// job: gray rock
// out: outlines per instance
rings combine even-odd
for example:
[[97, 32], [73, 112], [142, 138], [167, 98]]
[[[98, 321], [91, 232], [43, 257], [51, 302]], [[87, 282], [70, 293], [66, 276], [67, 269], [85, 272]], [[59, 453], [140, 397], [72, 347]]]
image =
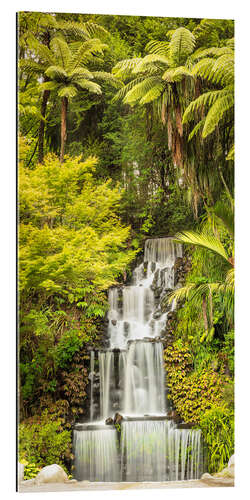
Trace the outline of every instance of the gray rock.
[[39, 472], [35, 479], [35, 484], [40, 485], [38, 484], [49, 483], [63, 483], [68, 482], [68, 477], [62, 467], [56, 464], [55, 464], [44, 467], [40, 472]]

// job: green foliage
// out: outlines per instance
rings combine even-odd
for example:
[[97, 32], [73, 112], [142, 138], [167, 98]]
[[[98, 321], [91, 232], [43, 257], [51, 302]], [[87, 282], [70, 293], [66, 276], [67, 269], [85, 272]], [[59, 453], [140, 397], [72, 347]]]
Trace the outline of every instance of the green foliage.
[[186, 422], [199, 424], [202, 416], [205, 411], [215, 405], [220, 403], [222, 396], [222, 391], [223, 385], [228, 379], [224, 376], [215, 372], [210, 368], [204, 369], [200, 371], [192, 371], [192, 359], [190, 351], [187, 345], [180, 341], [166, 347], [164, 353], [165, 364], [167, 372], [167, 382], [169, 389], [169, 397], [172, 401], [177, 412], [182, 418]]
[[40, 468], [36, 467], [36, 465], [32, 463], [28, 463], [28, 462], [24, 460], [23, 459], [21, 463], [22, 463], [25, 465], [24, 470], [24, 480], [27, 480], [35, 478], [40, 470]]
[[34, 464], [38, 468], [55, 463], [60, 465], [65, 468], [65, 458], [70, 457], [71, 449], [71, 432], [62, 428], [63, 420], [52, 415], [49, 416], [47, 410], [45, 410], [40, 417], [34, 417], [27, 420], [20, 424], [19, 429], [19, 451], [20, 461], [25, 460], [30, 464]]
[[79, 331], [67, 330], [61, 337], [56, 347], [55, 354], [55, 359], [56, 365], [63, 369], [69, 365], [73, 358], [75, 353], [79, 351], [83, 344], [83, 340]]
[[229, 459], [234, 452], [234, 415], [232, 409], [231, 411], [223, 407], [217, 406], [211, 408], [203, 414], [200, 421], [200, 425], [208, 451], [208, 471], [212, 473], [221, 471], [225, 466], [226, 468]]

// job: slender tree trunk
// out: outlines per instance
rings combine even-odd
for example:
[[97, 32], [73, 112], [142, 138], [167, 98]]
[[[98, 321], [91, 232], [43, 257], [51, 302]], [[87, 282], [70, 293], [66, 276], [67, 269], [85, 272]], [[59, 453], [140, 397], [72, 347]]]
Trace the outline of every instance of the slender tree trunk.
[[207, 306], [206, 297], [204, 296], [202, 300], [202, 308], [203, 316], [205, 331], [208, 332], [208, 327], [207, 310]]
[[45, 123], [45, 119], [47, 104], [49, 98], [50, 92], [49, 90], [45, 90], [43, 93], [41, 108], [41, 114], [42, 118], [41, 118], [39, 127], [38, 136], [38, 161], [39, 163], [43, 163], [44, 155], [44, 137]]
[[66, 121], [67, 113], [68, 101], [67, 97], [63, 97], [62, 99], [61, 114], [61, 144], [60, 157], [60, 161], [62, 164], [64, 160], [64, 156], [65, 146], [67, 135], [67, 126]]
[[[45, 124], [45, 120], [47, 104], [49, 98], [50, 92], [49, 90], [45, 90], [43, 93], [41, 108], [41, 114], [42, 118], [41, 118], [39, 127], [38, 136], [38, 161], [39, 163], [43, 163], [44, 155], [44, 138]], [[50, 35], [49, 30], [47, 30], [44, 35], [44, 37], [43, 44], [49, 48], [50, 44]], [[44, 82], [50, 81], [49, 80], [49, 79], [45, 74], [44, 78]]]

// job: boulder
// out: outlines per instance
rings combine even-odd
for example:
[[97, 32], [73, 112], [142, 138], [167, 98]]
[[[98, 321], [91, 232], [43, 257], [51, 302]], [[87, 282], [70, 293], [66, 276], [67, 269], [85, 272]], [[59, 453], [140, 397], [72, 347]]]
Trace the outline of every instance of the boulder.
[[201, 476], [201, 480], [206, 479], [213, 479], [212, 475], [208, 474], [210, 473], [205, 473]]
[[117, 412], [114, 417], [114, 424], [116, 425], [121, 423], [123, 419], [123, 416]]
[[68, 481], [68, 477], [62, 467], [56, 464], [55, 464], [44, 467], [40, 472], [39, 472], [35, 479], [35, 484], [40, 485], [38, 484], [49, 483], [64, 483]]
[[19, 483], [21, 481], [23, 481], [24, 477], [24, 471], [25, 465], [19, 462], [18, 463], [18, 479]]
[[109, 417], [105, 420], [105, 424], [108, 425], [114, 425], [114, 422], [112, 418], [110, 417]]
[[234, 472], [234, 465], [229, 466], [231, 467], [227, 467], [223, 469], [223, 470], [218, 473], [214, 474], [214, 477], [219, 478], [231, 478], [233, 479], [235, 475]]

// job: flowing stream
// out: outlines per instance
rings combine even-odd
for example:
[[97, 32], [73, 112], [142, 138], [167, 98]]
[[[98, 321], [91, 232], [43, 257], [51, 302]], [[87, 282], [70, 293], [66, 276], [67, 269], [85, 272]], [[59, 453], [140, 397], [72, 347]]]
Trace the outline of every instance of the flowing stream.
[[[169, 311], [162, 307], [162, 299], [165, 292], [174, 288], [175, 284], [174, 265], [177, 257], [182, 258], [182, 246], [174, 243], [172, 238], [146, 239], [144, 253], [144, 261], [134, 270], [131, 285], [110, 288], [109, 293], [108, 333], [109, 341], [109, 348], [98, 353], [100, 387], [99, 396], [99, 419], [94, 420], [94, 386], [95, 352], [91, 351], [90, 388], [90, 423], [76, 425], [74, 432], [75, 476], [77, 480], [104, 481], [157, 481], [198, 479], [203, 470], [201, 431], [179, 427], [167, 417], [168, 406], [166, 394], [165, 372], [163, 358], [163, 346], [161, 340]], [[124, 417], [118, 430], [114, 426], [104, 425], [107, 418], [114, 416], [118, 412]]]

